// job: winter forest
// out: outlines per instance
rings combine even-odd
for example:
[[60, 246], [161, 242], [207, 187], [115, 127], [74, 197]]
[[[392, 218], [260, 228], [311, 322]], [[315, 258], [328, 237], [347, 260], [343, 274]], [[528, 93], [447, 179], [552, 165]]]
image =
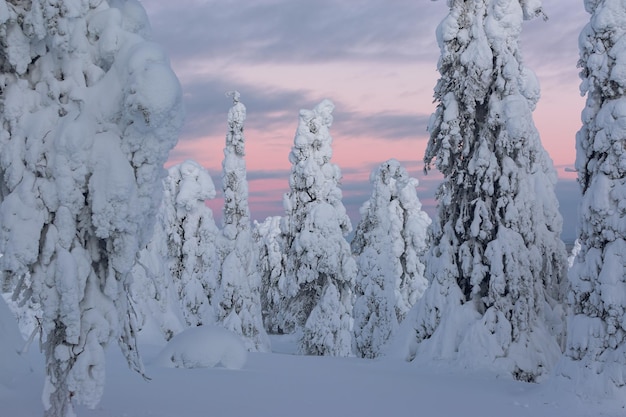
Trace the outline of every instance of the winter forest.
[[[626, 4], [620, 0], [582, 0], [590, 20], [578, 37], [581, 86], [586, 102], [575, 141], [577, 181], [582, 194], [574, 249], [569, 254], [562, 239], [563, 220], [555, 193], [557, 174], [532, 118], [541, 96], [538, 79], [524, 61], [520, 40], [525, 20], [546, 19], [541, 0], [447, 0], [448, 12], [433, 34], [439, 46], [438, 74], [425, 154], [410, 156], [443, 177], [436, 193], [437, 211], [433, 218], [422, 209], [415, 179], [398, 157], [382, 161], [370, 174], [371, 197], [363, 202], [354, 225], [343, 202], [341, 167], [333, 161], [334, 101], [324, 97], [311, 109], [294, 109], [294, 138], [287, 157], [291, 165], [282, 213], [259, 222], [251, 217], [246, 162], [246, 97], [238, 91], [225, 91], [230, 108], [221, 125], [225, 136], [220, 183], [224, 202], [218, 217], [207, 203], [219, 192], [208, 170], [192, 159], [164, 168], [185, 122], [183, 91], [165, 50], [152, 40], [150, 22], [142, 4], [135, 0], [0, 0], [0, 311], [0, 415], [60, 417], [122, 415], [194, 416], [207, 415], [415, 415], [421, 409], [430, 415], [615, 416], [626, 414], [626, 122]], [[459, 398], [459, 409], [443, 403], [451, 393]]]

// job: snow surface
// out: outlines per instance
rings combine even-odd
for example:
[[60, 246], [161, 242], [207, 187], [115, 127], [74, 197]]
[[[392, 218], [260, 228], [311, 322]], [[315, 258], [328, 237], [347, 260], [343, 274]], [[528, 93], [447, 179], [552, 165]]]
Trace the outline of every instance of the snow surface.
[[[93, 410], [77, 407], [77, 414], [82, 417], [204, 417], [208, 416], [231, 417], [253, 416], [283, 417], [355, 416], [364, 417], [396, 416], [531, 417], [618, 417], [626, 414], [625, 406], [615, 401], [583, 400], [573, 394], [566, 380], [547, 381], [541, 384], [525, 383], [497, 377], [493, 374], [451, 369], [435, 363], [421, 366], [391, 359], [371, 360], [352, 358], [303, 356], [294, 355], [297, 349], [297, 339], [293, 336], [272, 337], [272, 345], [277, 353], [249, 353], [245, 366], [239, 370], [230, 370], [222, 367], [198, 369], [164, 368], [153, 362], [162, 345], [141, 344], [149, 382], [130, 370], [118, 349], [108, 349], [106, 362], [107, 382], [101, 403]], [[36, 371], [24, 368], [9, 387], [0, 383], [0, 416], [29, 417], [42, 415], [41, 397], [43, 357], [36, 348], [31, 348], [27, 356]]]

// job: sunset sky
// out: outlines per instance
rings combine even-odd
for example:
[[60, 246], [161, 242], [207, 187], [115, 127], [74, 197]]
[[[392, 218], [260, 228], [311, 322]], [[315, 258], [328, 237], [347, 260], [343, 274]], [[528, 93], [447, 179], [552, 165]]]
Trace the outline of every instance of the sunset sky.
[[[282, 196], [287, 191], [290, 165], [288, 159], [298, 121], [298, 110], [312, 108], [325, 97], [331, 99], [336, 105], [331, 133], [333, 137], [333, 160], [342, 170], [344, 203], [355, 227], [359, 219], [358, 208], [372, 193], [368, 178], [371, 170], [389, 158], [397, 158], [420, 182], [418, 196], [431, 216], [435, 213], [434, 190], [441, 178], [436, 171], [424, 176], [422, 160], [427, 141], [426, 123], [434, 110], [433, 89], [439, 75], [436, 69], [439, 52], [435, 37], [435, 28], [448, 12], [446, 1], [408, 0], [320, 0], [313, 2], [298, 0], [262, 0], [248, 1], [226, 0], [186, 0], [182, 2], [152, 0], [143, 2], [152, 24], [155, 40], [164, 46], [183, 87], [187, 118], [179, 143], [171, 154], [169, 165], [192, 158], [208, 169], [219, 190], [228, 110], [232, 102], [224, 93], [237, 89], [248, 113], [245, 132], [251, 215], [259, 221], [270, 215], [283, 215]], [[583, 7], [583, 0], [553, 0], [544, 2], [544, 9], [549, 18], [525, 23], [522, 50], [526, 65], [537, 73], [543, 95], [533, 116], [544, 145], [554, 161], [559, 177], [557, 191], [565, 221], [563, 240], [574, 240], [577, 217], [578, 188], [572, 172], [575, 155], [575, 133], [580, 127], [580, 115], [584, 102], [579, 92], [578, 61], [578, 34], [589, 18]], [[210, 204], [217, 219], [221, 219], [222, 202], [219, 198]]]

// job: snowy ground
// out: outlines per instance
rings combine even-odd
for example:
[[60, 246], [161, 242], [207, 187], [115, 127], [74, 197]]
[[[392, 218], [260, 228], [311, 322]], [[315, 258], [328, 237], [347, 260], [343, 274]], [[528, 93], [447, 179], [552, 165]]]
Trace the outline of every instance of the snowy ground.
[[[221, 367], [200, 369], [164, 368], [151, 364], [161, 348], [156, 345], [143, 345], [143, 352], [151, 382], [147, 382], [127, 369], [123, 358], [116, 349], [110, 349], [107, 360], [107, 382], [104, 397], [95, 411], [78, 407], [78, 416], [119, 417], [204, 417], [209, 415], [220, 417], [266, 416], [270, 417], [319, 416], [401, 416], [554, 417], [614, 417], [626, 415], [626, 409], [612, 401], [583, 401], [571, 393], [561, 384], [526, 384], [489, 374], [446, 369], [442, 366], [418, 367], [409, 363], [392, 360], [364, 360], [351, 358], [312, 357], [292, 355], [294, 344], [287, 338], [273, 338], [274, 353], [252, 353], [241, 370], [229, 370]], [[21, 373], [8, 384], [0, 384], [0, 415], [10, 417], [30, 417], [42, 415], [41, 397], [43, 357], [33, 347], [28, 355], [33, 371]]]

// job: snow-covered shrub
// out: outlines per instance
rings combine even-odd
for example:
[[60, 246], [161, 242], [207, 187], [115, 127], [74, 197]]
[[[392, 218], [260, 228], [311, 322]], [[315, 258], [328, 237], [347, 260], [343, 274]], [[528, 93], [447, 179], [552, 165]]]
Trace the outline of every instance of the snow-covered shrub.
[[213, 367], [220, 365], [229, 369], [242, 369], [247, 359], [247, 351], [240, 337], [226, 329], [216, 326], [198, 326], [188, 328], [173, 337], [158, 355], [155, 361], [156, 365], [164, 367], [187, 368], [200, 368]]
[[176, 141], [182, 122], [181, 88], [161, 47], [146, 40], [150, 35], [149, 21], [138, 1], [73, 0], [69, 1], [0, 1], [0, 182], [0, 268], [7, 287], [41, 305], [42, 344], [46, 359], [46, 377], [43, 398], [47, 416], [73, 416], [73, 401], [93, 407], [98, 403], [104, 387], [104, 350], [110, 342], [118, 342], [131, 367], [143, 372], [136, 344], [136, 319], [127, 299], [132, 271], [139, 250], [146, 245], [151, 236], [161, 194], [164, 162]]
[[438, 106], [429, 126], [430, 140], [424, 157], [427, 168], [434, 162], [445, 178], [438, 191], [438, 218], [431, 227], [432, 243], [425, 260], [429, 288], [414, 308], [412, 332], [417, 342], [414, 353], [422, 359], [437, 358], [456, 361], [465, 366], [490, 368], [507, 373], [520, 380], [532, 381], [547, 373], [560, 357], [563, 334], [561, 302], [567, 264], [565, 247], [560, 238], [562, 222], [554, 192], [556, 174], [532, 120], [532, 112], [539, 97], [539, 88], [535, 76], [523, 64], [519, 49], [519, 40], [523, 19], [541, 15], [541, 1], [500, 0], [450, 1], [450, 12], [438, 27], [437, 33], [441, 54], [438, 66], [441, 76], [434, 90]]
[[344, 236], [351, 231], [351, 223], [342, 202], [342, 194], [338, 185], [341, 177], [339, 167], [330, 162], [332, 154], [330, 129], [334, 104], [328, 100], [324, 100], [312, 110], [301, 110], [299, 123], [289, 159], [292, 164], [290, 179], [290, 190], [284, 197], [285, 215], [282, 220], [281, 226], [286, 264], [285, 278], [280, 287], [286, 299], [278, 319], [278, 324], [285, 332], [302, 331], [301, 349], [303, 353], [343, 356], [351, 355], [351, 333], [353, 289], [356, 267], [349, 245]]
[[258, 252], [252, 235], [248, 202], [248, 187], [246, 178], [244, 124], [246, 116], [246, 108], [239, 100], [239, 92], [231, 92], [234, 103], [228, 114], [228, 130], [224, 152], [223, 173], [224, 206], [222, 247], [220, 249], [221, 268], [219, 272], [218, 285], [214, 303], [218, 323], [242, 337], [249, 351], [270, 351], [270, 342], [263, 325], [260, 295], [261, 279], [258, 269]]
[[402, 321], [410, 309], [423, 294], [427, 286], [427, 281], [424, 277], [424, 266], [420, 259], [426, 249], [427, 228], [431, 221], [429, 217], [421, 208], [421, 204], [416, 193], [417, 179], [409, 177], [408, 173], [397, 160], [392, 159], [380, 165], [369, 178], [373, 186], [372, 196], [361, 208], [361, 219], [358, 225], [351, 245], [353, 253], [357, 258], [358, 270], [355, 287], [356, 298], [353, 312], [355, 344], [357, 355], [370, 358], [380, 355], [381, 349], [397, 330], [398, 323]]
[[576, 137], [578, 181], [582, 189], [578, 240], [581, 246], [569, 272], [570, 291], [568, 298], [569, 308], [567, 345], [564, 358], [557, 372], [572, 380], [580, 395], [600, 396], [615, 395], [623, 398], [626, 388], [626, 236], [625, 210], [626, 206], [626, 156], [624, 152], [624, 140], [626, 134], [626, 12], [623, 2], [611, 0], [585, 0], [585, 8], [592, 16], [579, 37], [580, 60], [582, 84], [581, 91], [587, 95], [586, 105], [582, 113], [583, 125]]

